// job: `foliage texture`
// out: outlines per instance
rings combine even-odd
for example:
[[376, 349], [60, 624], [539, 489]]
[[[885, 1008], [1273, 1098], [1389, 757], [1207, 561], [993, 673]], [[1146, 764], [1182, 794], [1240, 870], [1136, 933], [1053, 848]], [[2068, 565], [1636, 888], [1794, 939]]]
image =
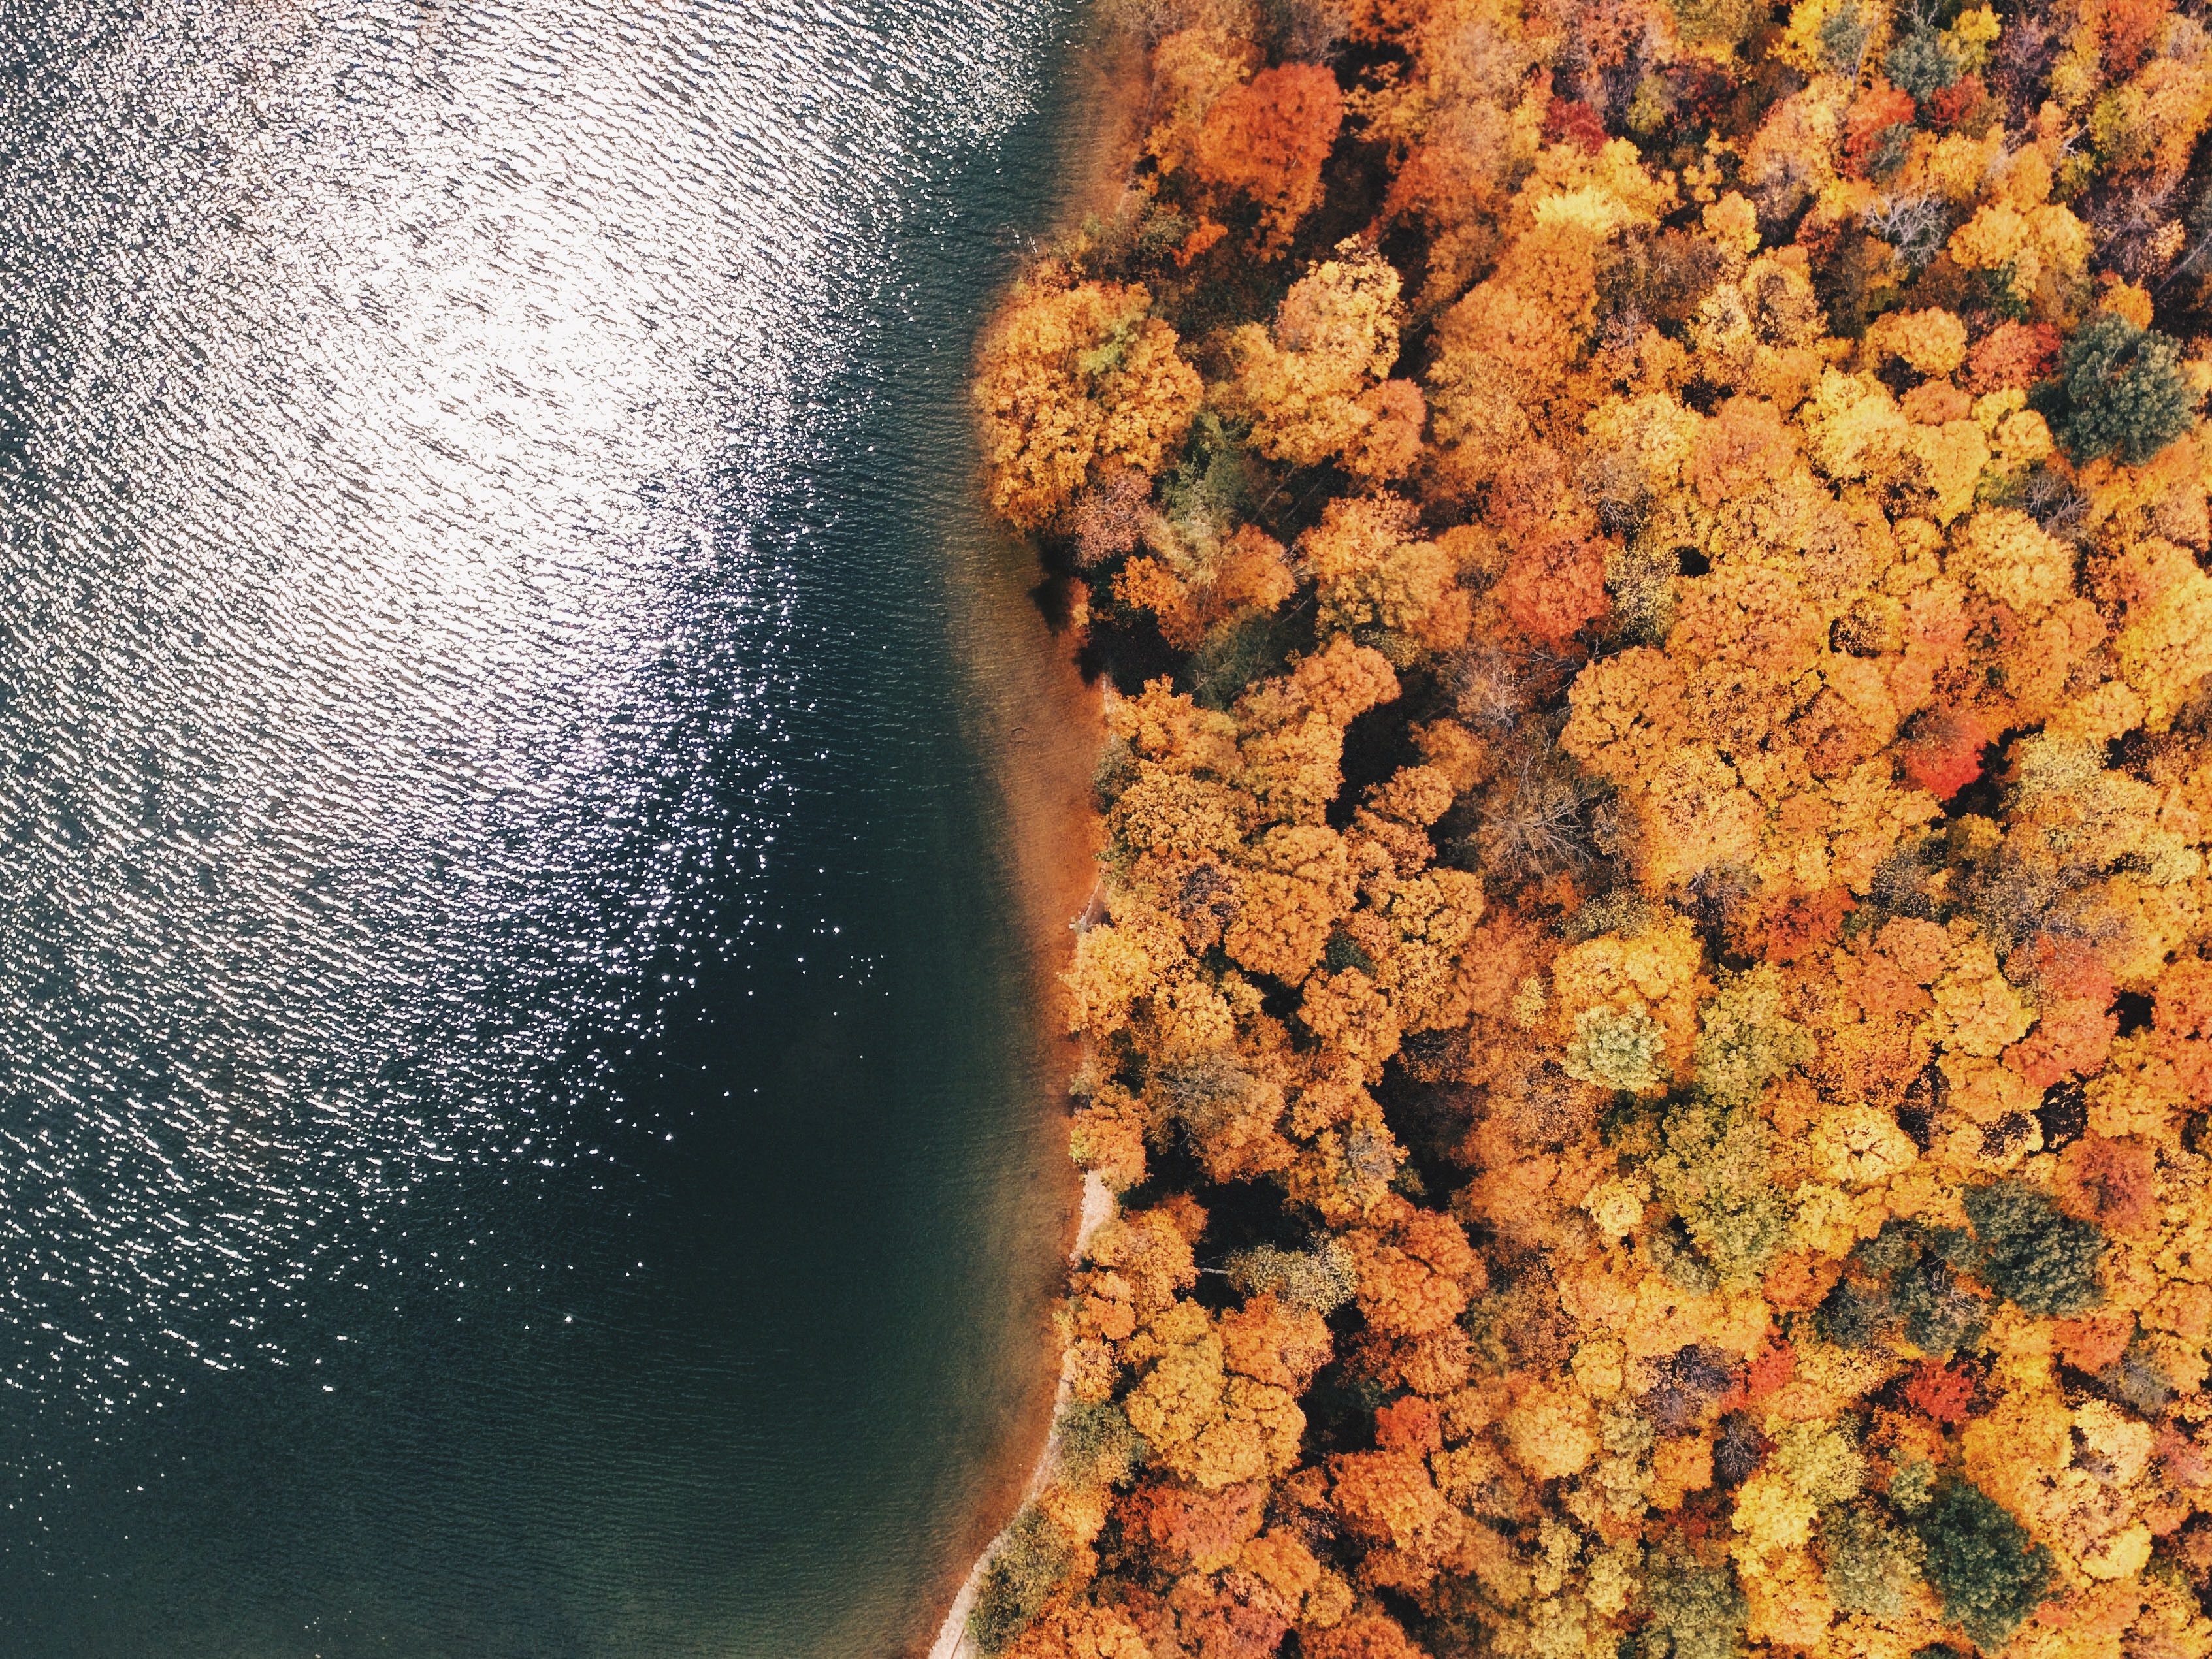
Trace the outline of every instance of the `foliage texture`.
[[975, 388], [989, 499], [1035, 542], [1112, 734], [1096, 780], [1108, 848], [1067, 976], [1076, 1160], [1121, 1200], [1073, 1272], [1061, 1316], [1067, 1408], [1044, 1487], [992, 1559], [975, 1637], [1020, 1659], [1729, 1659], [1738, 1655], [2181, 1659], [2212, 1655], [2212, 965], [2205, 849], [2212, 830], [2212, 457], [2197, 410], [2212, 380], [2212, 36], [2193, 0], [2012, 0], [2003, 8], [1842, 0], [1115, 0], [1139, 118], [1118, 207], [1070, 228], [1022, 271], [984, 337]]

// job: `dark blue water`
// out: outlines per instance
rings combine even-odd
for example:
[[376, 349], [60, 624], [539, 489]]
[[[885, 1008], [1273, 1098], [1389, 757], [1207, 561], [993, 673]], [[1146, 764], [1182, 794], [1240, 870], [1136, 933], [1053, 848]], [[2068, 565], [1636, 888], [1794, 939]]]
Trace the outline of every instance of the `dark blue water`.
[[1053, 3], [392, 3], [4, 4], [0, 6], [0, 1655], [889, 1655], [924, 1637], [1034, 1394], [1065, 1186], [994, 746], [1024, 704], [1018, 566], [976, 522], [963, 386], [979, 309], [1049, 204], [1062, 12]]

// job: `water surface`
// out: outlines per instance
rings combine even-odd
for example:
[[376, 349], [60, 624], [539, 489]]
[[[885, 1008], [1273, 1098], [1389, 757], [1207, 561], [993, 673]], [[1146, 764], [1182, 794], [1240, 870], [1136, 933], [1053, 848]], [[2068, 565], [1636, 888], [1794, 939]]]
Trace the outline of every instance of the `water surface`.
[[295, 0], [0, 4], [0, 1652], [47, 1655], [873, 1655], [912, 1640], [973, 1530], [995, 1442], [1033, 1395], [1036, 1322], [1061, 1206], [1014, 887], [968, 661], [988, 653], [948, 577], [949, 549], [978, 547], [961, 390], [978, 306], [1045, 210], [1060, 12], [1053, 3]]

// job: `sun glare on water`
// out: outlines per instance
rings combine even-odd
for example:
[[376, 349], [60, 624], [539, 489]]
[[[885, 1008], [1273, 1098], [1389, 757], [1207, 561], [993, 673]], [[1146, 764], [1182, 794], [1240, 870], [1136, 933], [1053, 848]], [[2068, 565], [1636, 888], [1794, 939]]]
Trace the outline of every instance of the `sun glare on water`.
[[[410, 1233], [408, 1194], [460, 1169], [537, 1170], [592, 1155], [560, 1115], [591, 1069], [547, 1072], [584, 1027], [618, 1029], [644, 960], [680, 930], [701, 848], [770, 845], [781, 804], [775, 699], [793, 683], [784, 578], [758, 533], [826, 419], [808, 389], [847, 350], [875, 290], [902, 175], [1006, 120], [1004, 21], [979, 8], [909, 62], [854, 9], [560, 5], [57, 8], [24, 27], [30, 75], [5, 95], [20, 144], [0, 206], [0, 321], [15, 367], [1, 469], [1, 816], [10, 841], [10, 918], [0, 934], [0, 1382], [68, 1417], [183, 1387], [200, 1367], [287, 1363], [286, 1326], [324, 1279], [395, 1261], [464, 1279]], [[708, 769], [747, 803], [738, 823], [706, 807]]]

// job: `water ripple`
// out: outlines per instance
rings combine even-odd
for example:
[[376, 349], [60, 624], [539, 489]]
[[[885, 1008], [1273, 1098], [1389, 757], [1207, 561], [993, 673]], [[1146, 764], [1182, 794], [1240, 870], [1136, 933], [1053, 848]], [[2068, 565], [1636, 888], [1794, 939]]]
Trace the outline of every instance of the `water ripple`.
[[404, 1224], [407, 1203], [464, 1168], [532, 1178], [592, 1158], [605, 1126], [573, 1110], [653, 1017], [644, 976], [726, 872], [763, 868], [793, 807], [788, 725], [807, 668], [774, 520], [835, 419], [814, 389], [848, 363], [917, 180], [1004, 130], [1038, 43], [1012, 0], [873, 8], [786, 0], [621, 9], [579, 3], [9, 4], [0, 17], [18, 62], [0, 87], [0, 1376], [29, 1426], [0, 1458], [37, 1461], [40, 1423], [141, 1412], [206, 1370], [303, 1364], [290, 1332], [320, 1287], [368, 1263], [465, 1288], [473, 1271]]

